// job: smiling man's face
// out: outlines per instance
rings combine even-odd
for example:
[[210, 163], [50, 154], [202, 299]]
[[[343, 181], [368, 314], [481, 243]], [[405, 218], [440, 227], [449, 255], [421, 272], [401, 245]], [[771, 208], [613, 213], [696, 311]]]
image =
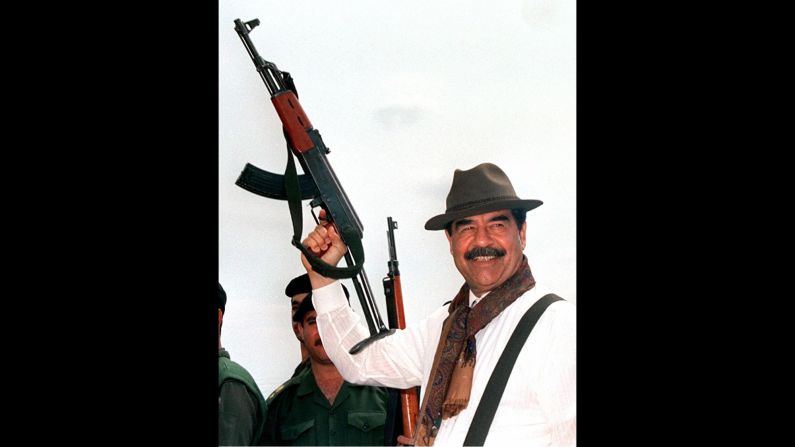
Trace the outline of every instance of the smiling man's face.
[[445, 233], [450, 244], [450, 249], [456, 266], [475, 295], [479, 297], [484, 293], [498, 287], [515, 273], [521, 264], [526, 238], [526, 223], [519, 229], [510, 210], [506, 209], [458, 219], [452, 222], [451, 234]]

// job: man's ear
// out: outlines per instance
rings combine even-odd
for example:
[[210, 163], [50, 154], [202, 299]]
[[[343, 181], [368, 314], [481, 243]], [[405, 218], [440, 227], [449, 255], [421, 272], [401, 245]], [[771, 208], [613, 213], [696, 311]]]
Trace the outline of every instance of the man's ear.
[[297, 339], [303, 343], [303, 330], [302, 326], [298, 323], [297, 322], [293, 322], [292, 324], [293, 330], [295, 334]]

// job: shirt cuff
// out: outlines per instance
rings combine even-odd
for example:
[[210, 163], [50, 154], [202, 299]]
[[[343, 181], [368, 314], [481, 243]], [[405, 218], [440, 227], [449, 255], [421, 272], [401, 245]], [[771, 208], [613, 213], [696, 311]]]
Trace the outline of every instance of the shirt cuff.
[[319, 314], [328, 313], [336, 309], [348, 306], [348, 302], [346, 298], [340, 281], [336, 281], [332, 283], [317, 289], [312, 289], [312, 303], [318, 315]]

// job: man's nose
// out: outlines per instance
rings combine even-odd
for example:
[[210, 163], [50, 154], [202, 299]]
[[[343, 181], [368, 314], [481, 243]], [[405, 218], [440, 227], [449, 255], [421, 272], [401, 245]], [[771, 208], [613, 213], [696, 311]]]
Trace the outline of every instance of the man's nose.
[[488, 246], [492, 244], [492, 239], [491, 235], [487, 230], [487, 226], [477, 226], [475, 229], [476, 233], [475, 234], [475, 245], [483, 247]]

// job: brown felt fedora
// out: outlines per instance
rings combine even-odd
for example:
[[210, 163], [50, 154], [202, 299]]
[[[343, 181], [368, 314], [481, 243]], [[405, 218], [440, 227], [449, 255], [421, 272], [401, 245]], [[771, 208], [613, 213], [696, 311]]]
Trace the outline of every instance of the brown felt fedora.
[[445, 213], [433, 217], [426, 222], [425, 229], [430, 230], [443, 230], [448, 223], [458, 219], [503, 209], [512, 209], [516, 208], [528, 211], [540, 206], [543, 201], [530, 199], [525, 200], [518, 198], [512, 185], [506, 174], [497, 166], [491, 163], [483, 163], [468, 170], [456, 169], [451, 187], [447, 197]]

